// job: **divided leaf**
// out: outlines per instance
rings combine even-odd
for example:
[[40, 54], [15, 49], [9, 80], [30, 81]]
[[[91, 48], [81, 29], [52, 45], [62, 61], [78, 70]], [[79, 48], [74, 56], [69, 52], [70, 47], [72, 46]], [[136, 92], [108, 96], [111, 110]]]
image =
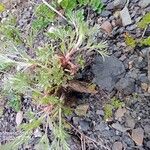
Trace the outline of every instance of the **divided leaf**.
[[0, 13], [4, 11], [5, 11], [5, 7], [1, 2], [0, 4]]
[[133, 47], [131, 48], [135, 48], [135, 47], [137, 43], [135, 39], [130, 35], [127, 33], [125, 35], [125, 41], [127, 45]]
[[150, 12], [148, 12], [141, 20], [138, 24], [138, 27], [142, 28], [140, 29], [145, 29], [150, 23]]

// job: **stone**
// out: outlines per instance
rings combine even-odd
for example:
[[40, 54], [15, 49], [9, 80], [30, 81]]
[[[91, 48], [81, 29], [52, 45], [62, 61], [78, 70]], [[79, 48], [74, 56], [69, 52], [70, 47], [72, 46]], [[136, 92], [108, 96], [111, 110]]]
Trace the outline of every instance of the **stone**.
[[148, 88], [148, 92], [150, 95], [150, 85]]
[[135, 123], [134, 119], [130, 116], [127, 116], [126, 119], [125, 125], [130, 128], [133, 129], [135, 127]]
[[94, 76], [93, 83], [95, 83], [101, 87], [109, 91], [110, 93], [113, 90], [118, 80], [122, 77], [123, 77], [123, 76], [125, 72], [125, 68], [122, 62], [117, 58], [113, 56], [107, 57], [106, 56], [104, 61], [103, 58], [99, 56], [98, 55], [95, 59], [94, 63], [92, 67], [92, 70], [95, 77]]
[[97, 110], [96, 113], [97, 115], [104, 116], [104, 111], [102, 110]]
[[144, 127], [144, 131], [146, 134], [150, 134], [150, 125], [148, 124], [147, 123]]
[[147, 61], [141, 57], [140, 57], [133, 63], [135, 63], [135, 67], [141, 69], [145, 68], [147, 65]]
[[68, 142], [69, 148], [71, 150], [80, 150], [81, 144], [80, 146], [80, 142], [76, 137], [72, 136], [72, 137], [67, 139], [67, 144]]
[[148, 6], [149, 4], [150, 6], [150, 0], [140, 0], [140, 1], [138, 5], [142, 8], [144, 8]]
[[148, 89], [148, 84], [146, 83], [141, 83], [141, 88], [146, 92]]
[[133, 93], [135, 90], [135, 80], [131, 78], [121, 78], [117, 83], [115, 86], [116, 89], [121, 92], [125, 95], [129, 95]]
[[144, 136], [144, 132], [142, 128], [137, 128], [132, 130], [132, 135], [131, 135], [133, 140], [134, 140], [137, 145], [140, 146], [142, 145]]
[[136, 3], [140, 0], [132, 0], [133, 3]]
[[125, 77], [128, 78], [138, 79], [137, 78], [138, 76], [140, 72], [139, 73], [139, 69], [136, 69], [134, 68], [128, 72]]
[[107, 4], [108, 2], [108, 0], [100, 0], [103, 2], [101, 3]]
[[126, 26], [131, 24], [132, 22], [131, 17], [129, 13], [129, 11], [127, 7], [123, 7], [125, 8], [121, 10], [120, 13], [120, 18], [121, 16], [123, 26]]
[[127, 57], [125, 54], [123, 55], [118, 59], [122, 61], [123, 61], [128, 58]]
[[122, 143], [117, 141], [117, 142], [114, 143], [112, 149], [113, 150], [122, 150], [123, 148], [123, 147]]
[[135, 28], [136, 30], [137, 25], [135, 24], [133, 24], [126, 27], [126, 29], [130, 31], [134, 30]]
[[147, 28], [145, 32], [145, 36], [149, 36], [150, 34], [150, 27], [147, 27]]
[[114, 7], [117, 9], [123, 9], [126, 3], [126, 0], [114, 0]]
[[122, 137], [124, 142], [128, 145], [126, 146], [129, 147], [135, 146], [134, 141], [131, 139], [133, 138], [131, 138], [127, 135], [123, 135], [123, 137]]
[[111, 3], [108, 3], [105, 9], [108, 10], [113, 10], [114, 8], [114, 2], [109, 2]]
[[103, 12], [99, 15], [102, 17], [108, 17], [112, 14], [111, 11], [105, 10], [106, 11], [101, 11]]
[[107, 10], [119, 10], [123, 9], [126, 3], [126, 0], [114, 0], [114, 1], [107, 4], [106, 9]]
[[149, 48], [145, 48], [141, 50], [142, 53], [145, 58], [147, 55], [148, 50], [149, 52]]
[[87, 104], [81, 104], [83, 105], [78, 105], [76, 109], [75, 108], [75, 113], [79, 116], [86, 116], [88, 108], [89, 108], [89, 105]]
[[99, 122], [101, 123], [95, 126], [95, 130], [97, 130], [101, 132], [105, 131], [106, 129], [109, 130], [106, 128], [109, 128], [106, 123], [102, 122]]
[[147, 148], [149, 148], [150, 150], [150, 142], [149, 140], [146, 144]]
[[106, 22], [103, 22], [100, 28], [105, 32], [109, 34], [110, 35], [112, 31], [112, 26], [110, 22], [108, 21], [104, 21]]
[[115, 123], [113, 123], [112, 126], [113, 128], [119, 131], [124, 133], [125, 132], [131, 128], [126, 128], [117, 122]]
[[34, 136], [37, 137], [42, 137], [42, 133], [38, 127], [34, 132]]
[[142, 83], [143, 82], [144, 83], [148, 83], [148, 78], [146, 74], [147, 73], [142, 73], [144, 74], [140, 74], [138, 77], [138, 80]]
[[23, 120], [23, 111], [18, 111], [16, 115], [16, 123], [18, 127], [22, 122]]
[[73, 123], [74, 125], [78, 125], [79, 121], [80, 121], [79, 117], [73, 117]]
[[115, 119], [117, 120], [123, 117], [126, 112], [126, 109], [124, 108], [118, 108], [115, 113]]
[[90, 129], [90, 122], [85, 120], [81, 120], [80, 122], [79, 120], [79, 127], [82, 131], [86, 131]]

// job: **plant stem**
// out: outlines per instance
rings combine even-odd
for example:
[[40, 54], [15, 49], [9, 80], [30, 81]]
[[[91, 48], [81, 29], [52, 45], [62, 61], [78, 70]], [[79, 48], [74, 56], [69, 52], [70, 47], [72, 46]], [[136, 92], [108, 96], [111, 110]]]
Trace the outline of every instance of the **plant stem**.
[[[61, 17], [66, 21], [68, 22], [67, 18], [65, 17], [58, 11], [49, 4], [44, 0], [41, 1], [53, 11]], [[69, 23], [70, 23], [70, 22], [69, 21]]]

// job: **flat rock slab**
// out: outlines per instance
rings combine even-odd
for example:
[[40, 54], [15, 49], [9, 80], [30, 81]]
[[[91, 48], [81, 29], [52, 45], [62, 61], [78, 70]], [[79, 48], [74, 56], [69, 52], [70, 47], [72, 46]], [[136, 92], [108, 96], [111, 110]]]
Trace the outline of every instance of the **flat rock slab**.
[[126, 26], [131, 24], [132, 22], [129, 12], [128, 8], [127, 7], [123, 7], [125, 8], [120, 11], [120, 15], [122, 22], [123, 26]]
[[97, 56], [95, 59], [94, 63], [92, 67], [92, 71], [93, 71], [95, 78], [94, 76], [93, 83], [94, 83], [110, 92], [112, 91], [115, 86], [116, 82], [122, 77], [123, 77], [123, 76], [125, 72], [125, 68], [123, 64], [120, 60], [113, 56], [105, 57], [105, 60], [102, 60], [104, 59], [100, 56]]
[[144, 8], [150, 5], [150, 0], [140, 0], [139, 5], [141, 8]]

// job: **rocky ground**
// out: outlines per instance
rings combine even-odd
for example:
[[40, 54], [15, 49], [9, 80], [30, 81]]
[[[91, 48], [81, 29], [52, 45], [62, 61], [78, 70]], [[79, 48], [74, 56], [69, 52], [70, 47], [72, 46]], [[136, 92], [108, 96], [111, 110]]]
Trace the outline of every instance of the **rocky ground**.
[[[101, 57], [94, 54], [93, 61], [78, 78], [87, 80], [88, 77], [99, 86], [99, 92], [95, 95], [79, 95], [76, 107], [75, 113], [67, 118], [78, 129], [87, 136], [97, 142], [86, 141], [87, 145], [86, 150], [103, 150], [107, 149], [120, 150], [150, 150], [150, 78], [148, 72], [150, 69], [148, 65], [149, 61], [149, 53], [150, 49], [145, 47], [137, 47], [134, 49], [129, 47], [125, 44], [124, 35], [127, 32], [137, 38], [141, 38], [143, 31], [137, 28], [137, 23], [145, 13], [150, 12], [150, 0], [129, 0], [128, 6], [125, 0], [102, 0], [106, 7], [102, 14], [98, 15], [92, 11], [88, 11], [88, 20], [90, 21], [90, 25], [97, 23], [102, 27], [103, 31], [97, 36], [97, 41], [107, 41], [108, 45], [108, 52], [110, 53], [110, 57], [108, 57], [103, 61]], [[5, 107], [3, 114], [0, 120], [0, 141], [2, 142], [14, 135], [13, 133], [17, 134], [15, 127], [16, 126], [15, 119], [16, 113], [9, 108]], [[15, 7], [11, 8], [11, 11], [18, 14], [19, 21], [18, 26], [24, 30], [29, 26], [32, 19], [34, 5], [38, 3], [37, 1], [28, 3], [18, 1]], [[107, 121], [104, 118], [104, 111], [103, 106], [110, 101], [113, 96], [114, 96], [124, 102], [125, 106], [122, 108], [115, 110], [112, 118]], [[117, 12], [123, 9], [127, 5], [131, 19], [124, 17], [124, 25], [120, 24], [120, 20], [118, 17]], [[70, 141], [72, 150], [77, 150], [81, 149], [79, 136], [74, 136], [75, 132], [72, 133], [74, 135]], [[147, 29], [144, 35], [145, 37], [150, 36], [150, 28]], [[8, 16], [6, 15], [10, 12], [5, 12], [1, 15], [1, 19]], [[80, 108], [83, 113], [79, 113]], [[26, 148], [30, 150], [34, 148]]]

